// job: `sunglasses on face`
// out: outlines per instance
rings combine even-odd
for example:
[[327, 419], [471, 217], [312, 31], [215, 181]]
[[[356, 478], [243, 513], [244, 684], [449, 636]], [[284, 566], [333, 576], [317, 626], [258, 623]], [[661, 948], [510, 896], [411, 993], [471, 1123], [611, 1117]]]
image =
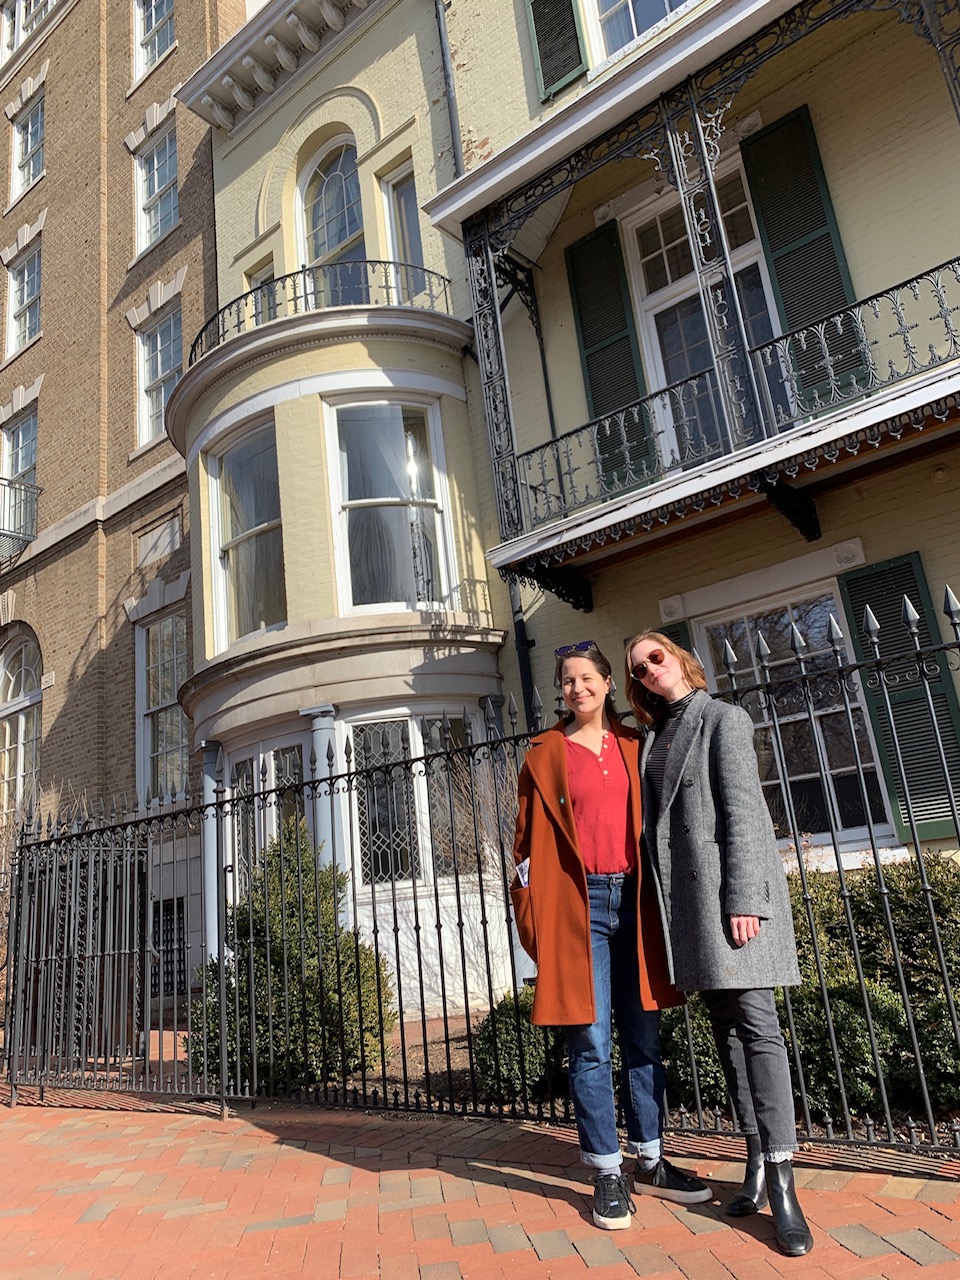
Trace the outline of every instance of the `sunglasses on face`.
[[592, 649], [596, 648], [595, 642], [591, 640], [585, 640], [575, 644], [562, 646], [554, 650], [556, 659], [562, 659], [573, 654], [586, 652]]
[[666, 657], [664, 650], [659, 649], [651, 651], [647, 656], [646, 659], [634, 665], [632, 669], [632, 675], [637, 681], [641, 681], [646, 677], [650, 666], [660, 667], [664, 664]]

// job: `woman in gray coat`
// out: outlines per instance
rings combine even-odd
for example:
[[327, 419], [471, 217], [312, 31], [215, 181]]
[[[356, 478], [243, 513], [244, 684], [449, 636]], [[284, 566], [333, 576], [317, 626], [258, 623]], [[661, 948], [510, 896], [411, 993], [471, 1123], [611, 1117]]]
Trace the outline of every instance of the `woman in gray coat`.
[[774, 988], [800, 982], [788, 889], [774, 831], [760, 785], [751, 718], [744, 709], [710, 698], [701, 664], [659, 632], [643, 631], [629, 642], [626, 652], [627, 695], [640, 723], [649, 727], [641, 758], [644, 838], [657, 883], [671, 980], [681, 991], [700, 991], [711, 1021], [719, 1057], [747, 1144], [747, 1176], [727, 1211], [738, 1217], [755, 1212], [770, 1200], [778, 1248], [790, 1257], [807, 1254], [814, 1244], [796, 1197], [791, 1160], [798, 1143], [788, 1059], [774, 1001]]

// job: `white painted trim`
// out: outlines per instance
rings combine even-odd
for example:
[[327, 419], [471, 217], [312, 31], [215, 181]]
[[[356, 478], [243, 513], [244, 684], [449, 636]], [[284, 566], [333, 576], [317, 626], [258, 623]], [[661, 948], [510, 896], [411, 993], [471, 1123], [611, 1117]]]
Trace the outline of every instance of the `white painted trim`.
[[731, 608], [780, 592], [786, 593], [821, 579], [833, 578], [839, 573], [866, 563], [861, 538], [854, 538], [770, 566], [664, 599], [659, 602], [661, 621], [665, 623]]
[[28, 245], [42, 233], [47, 213], [47, 208], [43, 208], [40, 212], [33, 224], [23, 224], [18, 228], [16, 239], [8, 245], [0, 250], [0, 259], [4, 266], [10, 267], [12, 260], [22, 254]]
[[246, 419], [271, 411], [277, 404], [314, 395], [324, 398], [341, 394], [358, 394], [365, 398], [385, 390], [433, 398], [449, 396], [465, 402], [466, 394], [463, 385], [435, 375], [404, 370], [382, 368], [320, 373], [285, 383], [277, 384], [238, 403], [211, 420], [193, 442], [187, 455], [187, 467], [192, 468], [200, 454], [210, 451], [221, 437]]
[[27, 104], [43, 86], [49, 69], [50, 61], [47, 57], [42, 63], [36, 77], [28, 76], [21, 85], [16, 97], [5, 106], [5, 114], [12, 123]]
[[587, 510], [581, 517], [569, 516], [489, 550], [489, 562], [499, 568], [542, 553], [571, 540], [596, 534], [619, 522], [635, 518], [735, 482], [756, 471], [805, 455], [839, 438], [868, 430], [878, 423], [916, 411], [932, 401], [960, 391], [960, 359], [948, 366], [911, 379], [908, 387], [901, 383], [889, 391], [849, 406], [773, 438], [762, 440], [740, 451], [645, 488], [639, 495], [635, 491]]
[[138, 598], [131, 597], [124, 602], [124, 607], [128, 620], [133, 623], [140, 623], [167, 610], [172, 610], [174, 605], [186, 598], [190, 577], [190, 570], [184, 570], [174, 582], [168, 583], [157, 577], [152, 580], [146, 592]]
[[28, 405], [38, 400], [43, 380], [45, 375], [41, 373], [28, 388], [21, 384], [14, 388], [11, 397], [4, 405], [0, 406], [0, 424], [4, 424], [12, 418], [21, 414]]
[[[459, 609], [459, 585], [445, 460], [442, 422], [439, 403], [435, 398], [408, 394], [386, 398], [381, 395], [345, 395], [323, 399], [325, 445], [328, 464], [338, 613], [342, 617], [405, 613], [421, 615], [433, 612], [446, 615]], [[390, 601], [360, 606], [353, 605], [350, 588], [351, 579], [339, 463], [339, 441], [337, 409], [365, 404], [407, 405], [425, 410], [441, 544], [439, 554], [442, 599], [441, 603]]]
[[707, 63], [738, 45], [792, 7], [794, 0], [707, 0], [652, 45], [641, 41], [635, 52], [619, 63], [604, 77], [482, 163], [421, 204], [434, 224], [459, 240], [464, 220], [501, 199], [528, 179], [550, 167], [658, 97]]

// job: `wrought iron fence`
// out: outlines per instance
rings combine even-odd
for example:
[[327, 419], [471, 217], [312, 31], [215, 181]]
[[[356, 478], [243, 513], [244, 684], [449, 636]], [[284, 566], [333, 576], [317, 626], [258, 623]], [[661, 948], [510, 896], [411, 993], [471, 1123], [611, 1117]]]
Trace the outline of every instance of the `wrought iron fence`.
[[421, 266], [388, 261], [352, 260], [307, 267], [262, 283], [230, 302], [207, 321], [191, 345], [189, 360], [191, 366], [205, 354], [229, 339], [281, 318], [345, 306], [393, 306], [412, 307], [450, 314], [449, 279]]
[[960, 357], [960, 330], [954, 316], [960, 301], [960, 259], [954, 259], [913, 278], [753, 349], [750, 354], [760, 401], [760, 415], [749, 415], [734, 433], [726, 420], [713, 369], [707, 369], [516, 456], [527, 529], [748, 447], [839, 406], [875, 395], [907, 379], [937, 369]]
[[[478, 724], [468, 713], [343, 729], [305, 762], [287, 750], [273, 784], [220, 764], [202, 799], [168, 798], [135, 815], [75, 812], [68, 820], [33, 818], [20, 839], [12, 880], [4, 1065], [14, 1092], [28, 1086], [117, 1090], [228, 1100], [266, 1096], [429, 1111], [570, 1118], [561, 1035], [529, 1026], [531, 963], [517, 945], [509, 899], [516, 781], [528, 745], [511, 698], [502, 724], [489, 706]], [[908, 601], [899, 628], [865, 613], [862, 659], [854, 662], [835, 618], [824, 641], [810, 648], [795, 625], [785, 640], [750, 636], [753, 676], [727, 643], [719, 696], [742, 703], [754, 718], [761, 773], [789, 869], [804, 982], [779, 996], [789, 1041], [801, 1137], [933, 1149], [960, 1149], [960, 1038], [955, 993], [960, 976], [960, 745], [948, 690], [960, 665], [960, 605], [948, 591], [945, 608], [954, 640], [936, 645], [923, 635]], [[704, 1014], [696, 1000], [662, 1018], [672, 1125], [696, 1131], [730, 1127], [729, 1107]]]

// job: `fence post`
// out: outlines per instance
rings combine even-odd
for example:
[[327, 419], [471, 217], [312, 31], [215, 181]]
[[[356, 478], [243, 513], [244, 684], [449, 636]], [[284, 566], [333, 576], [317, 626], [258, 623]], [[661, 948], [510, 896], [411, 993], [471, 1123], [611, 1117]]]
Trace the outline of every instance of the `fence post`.
[[219, 957], [220, 949], [218, 911], [218, 895], [217, 832], [218, 816], [216, 804], [216, 770], [220, 744], [215, 741], [205, 740], [201, 743], [202, 759], [202, 812], [201, 833], [203, 926], [204, 970], [209, 959]]

